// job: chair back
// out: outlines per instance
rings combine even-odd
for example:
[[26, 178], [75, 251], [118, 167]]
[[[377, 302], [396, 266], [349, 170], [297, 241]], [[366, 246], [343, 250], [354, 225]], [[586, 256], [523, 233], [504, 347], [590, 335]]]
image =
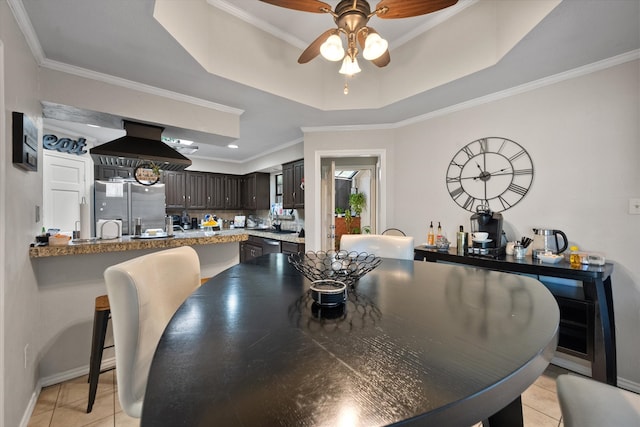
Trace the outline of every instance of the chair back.
[[389, 228], [380, 233], [383, 235], [402, 236], [406, 236], [406, 234], [401, 230], [397, 228]]
[[115, 350], [119, 401], [122, 408], [129, 416], [140, 418], [142, 411], [142, 406], [150, 365], [157, 345], [166, 326], [178, 308], [193, 291], [200, 286], [200, 266], [197, 253], [193, 248], [185, 246], [161, 251], [142, 256], [107, 268], [104, 273], [111, 311]]
[[414, 241], [413, 237], [407, 236], [395, 236], [367, 234], [346, 234], [341, 236], [340, 245], [340, 249], [350, 252], [354, 251], [359, 252], [366, 252], [381, 257], [412, 260], [414, 259]]

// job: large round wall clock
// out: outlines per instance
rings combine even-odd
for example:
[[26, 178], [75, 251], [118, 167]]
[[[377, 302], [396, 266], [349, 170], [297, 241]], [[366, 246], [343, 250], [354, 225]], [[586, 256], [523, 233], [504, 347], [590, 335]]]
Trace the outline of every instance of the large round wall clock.
[[447, 170], [446, 183], [449, 194], [458, 205], [471, 212], [475, 213], [478, 206], [487, 206], [492, 212], [501, 212], [514, 206], [528, 193], [533, 180], [534, 170], [531, 158], [525, 149], [517, 143], [509, 139], [498, 137], [487, 137], [470, 142], [458, 151], [453, 157]]

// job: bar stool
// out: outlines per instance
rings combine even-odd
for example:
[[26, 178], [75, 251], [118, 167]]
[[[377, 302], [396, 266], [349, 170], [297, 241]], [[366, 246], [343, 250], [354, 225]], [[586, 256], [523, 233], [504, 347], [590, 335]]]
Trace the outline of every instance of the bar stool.
[[87, 409], [87, 413], [91, 413], [97, 390], [99, 376], [101, 373], [114, 369], [111, 368], [100, 371], [103, 352], [104, 349], [113, 347], [113, 345], [105, 347], [104, 345], [106, 333], [111, 311], [108, 296], [102, 295], [95, 298], [95, 306], [93, 330], [90, 361], [90, 367], [88, 381], [90, 385], [89, 390], [89, 396]]

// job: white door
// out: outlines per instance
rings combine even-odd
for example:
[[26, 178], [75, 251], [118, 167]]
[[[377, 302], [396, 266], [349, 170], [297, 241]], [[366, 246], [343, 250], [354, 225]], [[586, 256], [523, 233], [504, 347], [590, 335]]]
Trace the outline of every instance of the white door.
[[87, 176], [93, 177], [88, 171], [92, 164], [91, 159], [87, 156], [68, 155], [49, 150], [43, 150], [43, 224], [45, 228], [58, 228], [63, 232], [70, 232], [76, 229], [80, 230], [80, 224], [75, 222], [80, 220], [80, 204], [84, 196], [86, 202], [91, 207], [90, 186]]

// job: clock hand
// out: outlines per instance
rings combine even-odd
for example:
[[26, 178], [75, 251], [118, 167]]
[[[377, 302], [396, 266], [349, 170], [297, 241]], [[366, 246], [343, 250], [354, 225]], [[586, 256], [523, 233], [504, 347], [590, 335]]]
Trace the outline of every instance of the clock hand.
[[480, 179], [484, 177], [485, 178], [493, 176], [508, 175], [512, 174], [511, 173], [511, 172], [500, 173], [498, 172], [503, 172], [509, 169], [510, 169], [510, 167], [506, 167], [499, 170], [495, 172], [490, 173], [486, 172], [477, 177], [474, 177], [474, 180]]

